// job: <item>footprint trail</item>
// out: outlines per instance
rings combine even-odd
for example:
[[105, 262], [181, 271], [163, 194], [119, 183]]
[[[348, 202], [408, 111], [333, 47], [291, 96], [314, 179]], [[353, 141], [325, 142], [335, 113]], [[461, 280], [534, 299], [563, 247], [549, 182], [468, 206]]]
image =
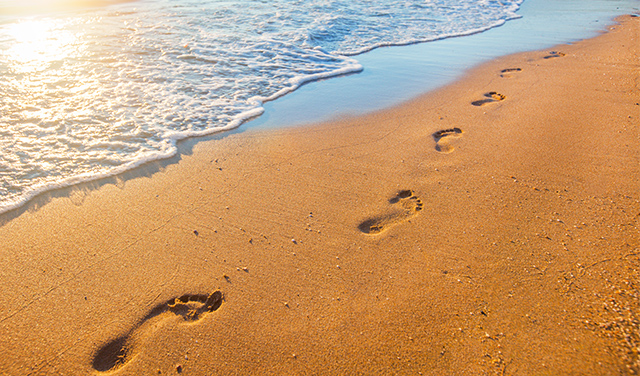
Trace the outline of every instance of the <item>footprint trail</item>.
[[109, 342], [99, 349], [94, 357], [92, 365], [95, 370], [101, 372], [108, 372], [117, 370], [127, 364], [135, 355], [135, 346], [142, 338], [155, 330], [160, 322], [179, 315], [186, 323], [194, 323], [200, 320], [209, 313], [217, 310], [222, 305], [223, 297], [221, 291], [216, 291], [211, 294], [185, 295], [160, 304], [155, 307], [127, 333]]
[[550, 55], [544, 56], [544, 59], [548, 59], [560, 57], [566, 56], [566, 54], [562, 52], [558, 51], [550, 51], [549, 54]]
[[453, 128], [442, 130], [435, 132], [432, 136], [436, 143], [435, 149], [439, 152], [446, 153], [453, 152], [454, 148], [449, 141], [453, 138], [460, 138], [463, 132], [460, 128]]
[[511, 77], [513, 73], [521, 72], [523, 70], [520, 68], [509, 68], [501, 70], [500, 78], [501, 77], [505, 78], [509, 78]]
[[471, 103], [472, 105], [477, 106], [482, 106], [490, 103], [497, 102], [504, 100], [506, 96], [496, 92], [488, 92], [483, 95], [487, 98], [480, 100], [478, 100]]
[[389, 200], [389, 203], [396, 209], [395, 213], [383, 216], [374, 217], [366, 220], [359, 225], [358, 228], [363, 234], [375, 235], [384, 231], [391, 227], [409, 219], [422, 210], [423, 204], [421, 200], [414, 195], [413, 191], [409, 190], [402, 190]]

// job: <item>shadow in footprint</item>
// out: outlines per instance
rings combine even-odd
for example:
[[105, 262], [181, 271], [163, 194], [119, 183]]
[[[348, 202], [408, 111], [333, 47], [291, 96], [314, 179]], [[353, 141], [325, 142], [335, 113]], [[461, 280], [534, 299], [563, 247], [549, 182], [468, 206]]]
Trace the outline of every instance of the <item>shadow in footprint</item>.
[[501, 70], [501, 72], [500, 77], [507, 78], [511, 77], [512, 73], [520, 72], [523, 70], [520, 68], [508, 68]]
[[450, 144], [449, 140], [452, 138], [457, 138], [461, 136], [462, 132], [460, 128], [454, 127], [456, 128], [452, 128], [438, 131], [432, 134], [433, 137], [436, 143], [435, 149], [439, 152], [445, 153], [449, 153], [453, 151], [454, 147]]
[[549, 54], [550, 55], [544, 56], [544, 59], [548, 59], [560, 57], [566, 56], [566, 54], [562, 52], [558, 51], [550, 51]]
[[109, 342], [98, 350], [93, 359], [93, 367], [96, 371], [103, 372], [113, 371], [120, 368], [130, 361], [133, 355], [133, 337], [145, 332], [153, 330], [153, 327], [157, 322], [166, 318], [165, 316], [171, 313], [177, 316], [181, 316], [186, 322], [195, 322], [199, 320], [208, 313], [217, 310], [222, 304], [223, 297], [221, 291], [216, 291], [209, 295], [200, 294], [198, 295], [184, 295], [178, 298], [172, 299], [156, 306], [127, 333]]
[[409, 190], [402, 190], [389, 200], [389, 204], [393, 205], [398, 209], [396, 213], [384, 216], [376, 217], [368, 219], [361, 223], [358, 227], [360, 231], [366, 234], [373, 235], [378, 234], [395, 225], [412, 217], [422, 210], [423, 206], [422, 201], [414, 195], [413, 191]]
[[503, 100], [507, 97], [503, 95], [496, 92], [488, 92], [483, 95], [487, 98], [480, 100], [478, 100], [471, 103], [472, 105], [477, 106], [482, 106], [489, 103], [498, 102]]

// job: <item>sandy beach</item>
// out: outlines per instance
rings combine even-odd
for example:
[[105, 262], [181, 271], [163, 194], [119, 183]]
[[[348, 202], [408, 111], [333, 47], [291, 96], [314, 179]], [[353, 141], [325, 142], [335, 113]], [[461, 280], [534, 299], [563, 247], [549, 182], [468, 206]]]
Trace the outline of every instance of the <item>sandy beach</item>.
[[601, 36], [569, 45], [503, 57], [473, 69], [455, 83], [394, 108], [366, 115], [298, 128], [244, 131], [197, 143], [175, 163], [153, 165], [157, 173], [91, 188], [87, 185], [45, 197], [21, 212], [7, 215], [0, 230], [0, 342], [2, 375], [170, 375], [293, 374], [434, 375], [632, 375], [640, 373], [640, 304], [637, 285], [640, 275], [640, 80], [639, 51], [640, 17], [623, 16]]

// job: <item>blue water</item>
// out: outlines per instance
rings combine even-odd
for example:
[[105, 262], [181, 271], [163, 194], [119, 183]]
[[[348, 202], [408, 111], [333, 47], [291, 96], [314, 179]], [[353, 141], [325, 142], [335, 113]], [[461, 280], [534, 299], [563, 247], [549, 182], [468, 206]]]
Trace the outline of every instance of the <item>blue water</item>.
[[[122, 4], [35, 14], [7, 14], [7, 1], [0, 2], [0, 88], [0, 213], [20, 206], [40, 192], [120, 173], [149, 161], [175, 155], [177, 140], [231, 129], [254, 117], [246, 126], [279, 126], [326, 119], [342, 113], [360, 113], [386, 107], [451, 81], [472, 65], [495, 56], [587, 37], [604, 27], [614, 15], [637, 11], [638, 1], [612, 0], [577, 1], [521, 0], [445, 0], [399, 1], [277, 0], [267, 1], [143, 0]], [[404, 47], [377, 48], [396, 44]], [[23, 5], [35, 0], [20, 0]]]
[[400, 47], [383, 48], [358, 56], [358, 61], [365, 67], [361, 73], [332, 80], [312, 83], [281, 99], [264, 105], [265, 111], [261, 117], [246, 124], [252, 127], [275, 127], [303, 125], [312, 122], [326, 121], [344, 115], [358, 115], [392, 106], [452, 82], [474, 66], [500, 56], [519, 52], [551, 48], [555, 45], [569, 43], [596, 36], [620, 14], [640, 14], [640, 0], [526, 0], [517, 12], [520, 18], [511, 20], [503, 25], [474, 35]]

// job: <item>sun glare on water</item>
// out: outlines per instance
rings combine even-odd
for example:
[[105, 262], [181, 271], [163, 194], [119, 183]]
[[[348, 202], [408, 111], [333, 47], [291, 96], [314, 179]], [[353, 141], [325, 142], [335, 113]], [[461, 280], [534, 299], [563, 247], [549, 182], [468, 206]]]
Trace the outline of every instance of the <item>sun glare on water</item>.
[[76, 43], [76, 35], [62, 28], [61, 21], [50, 19], [28, 19], [5, 26], [2, 31], [3, 37], [10, 39], [9, 48], [2, 51], [4, 61], [11, 62], [11, 70], [25, 72], [39, 71], [48, 68], [52, 62], [62, 60], [68, 56]]
[[117, 3], [130, 1], [132, 0], [0, 0], [0, 15], [26, 15], [39, 14], [84, 7], [90, 7], [110, 5]]

